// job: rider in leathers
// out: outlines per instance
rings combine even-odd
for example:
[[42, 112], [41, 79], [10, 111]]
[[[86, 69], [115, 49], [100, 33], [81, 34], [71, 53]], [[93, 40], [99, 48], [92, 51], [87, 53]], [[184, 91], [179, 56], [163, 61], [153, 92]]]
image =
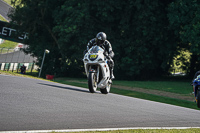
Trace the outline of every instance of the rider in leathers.
[[112, 51], [112, 47], [109, 41], [107, 40], [106, 39], [106, 34], [103, 32], [99, 32], [96, 36], [96, 38], [94, 38], [88, 42], [87, 47], [87, 52], [92, 46], [97, 45], [103, 48], [104, 49], [105, 49], [104, 55], [106, 56], [108, 60], [108, 64], [110, 69], [110, 75], [111, 79], [114, 79], [115, 78], [113, 74], [114, 65], [114, 61], [112, 59], [114, 56], [114, 52]]

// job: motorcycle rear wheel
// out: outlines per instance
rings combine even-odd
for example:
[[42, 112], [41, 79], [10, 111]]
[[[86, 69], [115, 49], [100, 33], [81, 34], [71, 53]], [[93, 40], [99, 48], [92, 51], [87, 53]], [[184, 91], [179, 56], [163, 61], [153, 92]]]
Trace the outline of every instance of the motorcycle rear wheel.
[[105, 88], [101, 89], [100, 90], [101, 93], [104, 94], [108, 94], [110, 91], [111, 85], [112, 84], [108, 83]]
[[197, 107], [200, 108], [200, 90], [197, 90]]
[[91, 93], [95, 93], [95, 92], [97, 89], [96, 74], [94, 73], [89, 73], [88, 80], [88, 84], [89, 90]]

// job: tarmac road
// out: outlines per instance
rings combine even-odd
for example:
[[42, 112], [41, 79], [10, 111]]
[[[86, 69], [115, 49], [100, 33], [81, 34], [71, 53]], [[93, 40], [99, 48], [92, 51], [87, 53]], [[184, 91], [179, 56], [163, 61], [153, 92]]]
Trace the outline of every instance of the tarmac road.
[[0, 13], [5, 19], [9, 21], [10, 20], [7, 15], [9, 11], [12, 7], [6, 3], [2, 0], [0, 0]]
[[114, 94], [109, 94], [105, 95], [98, 92], [94, 94], [89, 93], [88, 89], [77, 87], [46, 81], [20, 77], [0, 75], [0, 131], [11, 131], [34, 130], [48, 130], [71, 129], [83, 129], [106, 128], [117, 128], [140, 127], [200, 127], [200, 114], [199, 110], [190, 109], [166, 104], [118, 95]]

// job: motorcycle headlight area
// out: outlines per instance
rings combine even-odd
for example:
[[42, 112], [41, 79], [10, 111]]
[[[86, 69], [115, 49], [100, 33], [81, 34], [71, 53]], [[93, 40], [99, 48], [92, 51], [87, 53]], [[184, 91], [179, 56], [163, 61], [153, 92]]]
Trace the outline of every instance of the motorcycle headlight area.
[[89, 60], [93, 61], [97, 59], [98, 55], [92, 54], [90, 54], [88, 58], [89, 58]]
[[98, 62], [103, 63], [104, 63], [103, 59], [99, 58], [101, 59], [98, 59]]

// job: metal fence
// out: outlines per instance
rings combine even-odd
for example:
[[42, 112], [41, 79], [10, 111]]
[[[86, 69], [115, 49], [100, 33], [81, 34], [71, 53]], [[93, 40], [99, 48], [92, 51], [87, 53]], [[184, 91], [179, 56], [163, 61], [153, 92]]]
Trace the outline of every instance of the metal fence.
[[17, 70], [18, 71], [22, 65], [25, 65], [28, 71], [29, 69], [32, 73], [32, 70], [36, 68], [35, 64], [36, 60], [36, 58], [31, 56], [30, 54], [25, 54], [22, 50], [18, 48], [19, 49], [14, 49], [0, 48], [0, 70], [4, 70], [11, 71]]

